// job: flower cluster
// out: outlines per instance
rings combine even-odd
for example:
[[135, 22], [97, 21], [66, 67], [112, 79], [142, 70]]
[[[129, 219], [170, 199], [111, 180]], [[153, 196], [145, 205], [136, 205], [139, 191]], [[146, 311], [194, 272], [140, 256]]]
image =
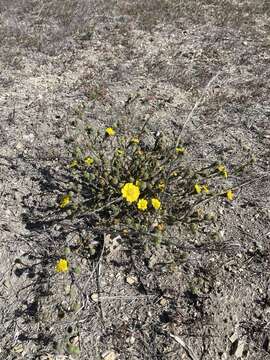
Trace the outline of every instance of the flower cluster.
[[[147, 199], [143, 198], [139, 198], [140, 194], [139, 181], [137, 181], [135, 185], [132, 183], [126, 183], [123, 187], [121, 191], [122, 195], [123, 198], [129, 203], [137, 202], [137, 208], [142, 211], [143, 211], [147, 210], [149, 201]], [[159, 199], [155, 198], [151, 198], [151, 204], [155, 210], [157, 210], [161, 207], [161, 203]]]
[[209, 191], [207, 184], [201, 184], [197, 183], [194, 185], [194, 189], [197, 194], [201, 193], [203, 192], [208, 193]]

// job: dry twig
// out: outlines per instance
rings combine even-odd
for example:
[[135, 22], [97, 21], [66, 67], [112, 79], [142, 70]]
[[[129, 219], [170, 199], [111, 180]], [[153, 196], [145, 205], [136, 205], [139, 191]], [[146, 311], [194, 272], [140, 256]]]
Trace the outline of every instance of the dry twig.
[[190, 359], [194, 360], [198, 360], [197, 356], [196, 356], [191, 348], [178, 336], [174, 335], [170, 333], [169, 332], [169, 336], [172, 338], [184, 348], [187, 354], [190, 358]]
[[184, 123], [177, 139], [176, 146], [177, 147], [178, 147], [180, 142], [183, 131], [186, 126], [191, 119], [195, 111], [202, 102], [204, 98], [207, 91], [211, 85], [218, 77], [220, 73], [220, 71], [219, 71], [212, 77], [204, 89], [202, 94], [193, 107], [191, 111], [187, 117]]

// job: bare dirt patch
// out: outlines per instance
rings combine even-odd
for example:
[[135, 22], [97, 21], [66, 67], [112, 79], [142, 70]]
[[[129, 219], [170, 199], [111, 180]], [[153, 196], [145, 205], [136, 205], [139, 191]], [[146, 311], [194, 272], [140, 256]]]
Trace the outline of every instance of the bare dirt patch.
[[[266, 1], [161, 1], [51, 1], [41, 2], [26, 0], [21, 2], [0, 1], [0, 59], [1, 63], [0, 86], [1, 119], [0, 126], [1, 152], [0, 165], [1, 217], [0, 288], [1, 326], [0, 333], [0, 359], [100, 359], [113, 354], [119, 359], [270, 359], [269, 328], [270, 315], [269, 260], [270, 212], [269, 203], [270, 109], [269, 105], [270, 7]], [[233, 204], [216, 203], [211, 209], [217, 214], [215, 233], [206, 226], [201, 232], [192, 234], [181, 229], [171, 229], [163, 239], [169, 242], [152, 252], [112, 240], [104, 241], [103, 235], [94, 240], [100, 243], [97, 253], [82, 261], [80, 275], [55, 274], [55, 262], [77, 239], [70, 235], [72, 224], [47, 223], [44, 210], [53, 207], [60, 191], [58, 178], [74, 144], [85, 142], [85, 127], [89, 124], [96, 127], [111, 125], [120, 118], [131, 128], [140, 125], [148, 116], [151, 131], [163, 130], [167, 135], [180, 131], [191, 111], [192, 115], [183, 130], [183, 138], [195, 164], [218, 160], [230, 165], [245, 161], [247, 152], [252, 152], [257, 161], [243, 177], [230, 178], [232, 186], [246, 180], [254, 180], [240, 188]], [[75, 264], [81, 258], [75, 252], [72, 256]], [[76, 235], [87, 238], [92, 233], [85, 232]], [[38, 213], [40, 221], [32, 221]]]

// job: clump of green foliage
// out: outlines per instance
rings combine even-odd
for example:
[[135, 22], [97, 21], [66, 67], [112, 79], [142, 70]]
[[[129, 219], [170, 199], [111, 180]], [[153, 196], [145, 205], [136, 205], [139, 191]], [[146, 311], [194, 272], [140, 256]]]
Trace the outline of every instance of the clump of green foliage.
[[82, 148], [77, 146], [67, 167], [69, 180], [67, 192], [60, 198], [59, 207], [70, 216], [86, 218], [94, 228], [101, 228], [130, 236], [137, 234], [155, 235], [165, 230], [167, 226], [176, 223], [192, 223], [196, 221], [209, 221], [213, 218], [211, 214], [206, 214], [199, 206], [214, 197], [225, 196], [229, 202], [234, 200], [234, 191], [226, 186], [226, 180], [229, 176], [227, 169], [224, 164], [213, 163], [205, 168], [195, 169], [193, 165], [188, 158], [186, 149], [178, 140], [170, 141], [161, 133], [155, 135], [152, 142], [148, 140], [148, 133], [145, 126], [139, 131], [134, 133], [128, 133], [115, 126], [100, 130], [96, 130], [88, 126], [87, 131], [89, 138], [88, 145]]

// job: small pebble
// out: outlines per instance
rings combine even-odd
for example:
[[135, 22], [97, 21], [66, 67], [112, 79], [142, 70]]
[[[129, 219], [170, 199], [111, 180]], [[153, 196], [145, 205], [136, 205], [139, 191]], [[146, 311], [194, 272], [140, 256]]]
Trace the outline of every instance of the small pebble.
[[133, 285], [138, 282], [138, 281], [137, 277], [133, 276], [129, 276], [126, 278], [126, 282], [130, 285]]
[[116, 360], [117, 357], [115, 352], [113, 351], [107, 351], [101, 355], [102, 359], [107, 360]]

